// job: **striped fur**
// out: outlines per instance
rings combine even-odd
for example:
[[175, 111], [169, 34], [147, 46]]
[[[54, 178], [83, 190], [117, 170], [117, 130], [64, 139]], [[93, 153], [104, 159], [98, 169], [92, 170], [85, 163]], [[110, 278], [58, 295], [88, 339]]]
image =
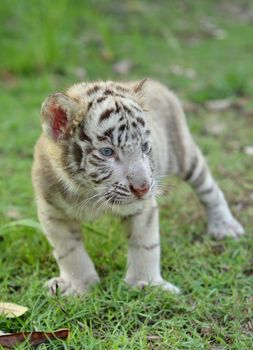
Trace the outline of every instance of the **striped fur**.
[[[159, 83], [142, 81], [138, 83], [123, 83], [105, 82], [85, 83], [74, 85], [64, 94], [59, 93], [51, 95], [43, 104], [41, 113], [43, 132], [36, 146], [33, 169], [33, 182], [37, 199], [39, 218], [47, 236], [54, 249], [54, 254], [60, 269], [60, 277], [50, 280], [49, 285], [53, 293], [58, 284], [64, 294], [81, 294], [87, 290], [91, 284], [98, 282], [99, 278], [92, 262], [82, 245], [80, 222], [97, 216], [106, 211], [114, 212], [126, 218], [129, 241], [128, 268], [125, 280], [131, 285], [159, 285], [168, 291], [179, 292], [178, 288], [163, 280], [160, 271], [160, 254], [158, 209], [155, 197], [160, 178], [166, 175], [177, 175], [192, 185], [203, 204], [208, 216], [208, 231], [216, 237], [220, 238], [228, 235], [236, 238], [244, 232], [239, 223], [233, 218], [222, 192], [212, 177], [201, 153], [190, 135], [181, 106], [175, 95]], [[105, 156], [102, 151], [109, 148], [110, 156]]]

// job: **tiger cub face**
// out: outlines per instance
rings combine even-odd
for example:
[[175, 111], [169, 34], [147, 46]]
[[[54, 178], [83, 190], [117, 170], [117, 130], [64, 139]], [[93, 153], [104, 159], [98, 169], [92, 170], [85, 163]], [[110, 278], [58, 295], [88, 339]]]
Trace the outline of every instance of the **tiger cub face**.
[[58, 160], [64, 179], [77, 189], [79, 194], [89, 189], [89, 195], [109, 207], [124, 205], [142, 199], [148, 199], [152, 194], [154, 186], [153, 171], [152, 148], [150, 140], [150, 133], [145, 120], [145, 111], [139, 94], [143, 81], [133, 87], [128, 87], [110, 82], [104, 83], [75, 85], [67, 91], [66, 95], [59, 93], [49, 96], [42, 106], [42, 124], [44, 132], [58, 148], [60, 156]]

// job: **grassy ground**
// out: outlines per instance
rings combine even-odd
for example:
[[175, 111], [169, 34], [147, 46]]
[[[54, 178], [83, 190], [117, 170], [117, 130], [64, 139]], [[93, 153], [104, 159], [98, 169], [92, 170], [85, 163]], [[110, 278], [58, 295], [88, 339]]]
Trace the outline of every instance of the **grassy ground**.
[[[71, 336], [68, 342], [53, 343], [40, 349], [231, 349], [252, 349], [253, 291], [253, 253], [252, 226], [253, 182], [252, 157], [249, 146], [253, 146], [253, 68], [252, 63], [253, 9], [250, 1], [124, 1], [37, 1], [13, 0], [0, 2], [1, 37], [0, 74], [1, 79], [0, 178], [1, 201], [0, 206], [0, 300], [15, 302], [29, 307], [29, 312], [20, 318], [8, 320], [0, 315], [0, 330], [7, 332], [57, 329], [67, 327], [71, 329]], [[25, 219], [36, 220], [36, 212], [30, 178], [33, 146], [40, 132], [39, 111], [42, 100], [51, 92], [64, 90], [70, 84], [83, 79], [121, 79], [140, 78], [146, 76], [156, 78], [171, 86], [186, 103], [189, 124], [208, 160], [213, 173], [224, 190], [234, 212], [246, 228], [247, 235], [239, 241], [226, 240], [217, 243], [206, 236], [206, 221], [198, 201], [187, 186], [174, 178], [175, 189], [169, 197], [161, 199], [162, 268], [164, 277], [183, 289], [182, 295], [174, 296], [154, 289], [130, 290], [122, 283], [126, 262], [126, 242], [119, 222], [114, 218], [107, 217], [84, 227], [86, 245], [102, 278], [102, 283], [83, 299], [49, 297], [42, 287], [45, 280], [58, 273], [49, 245], [42, 233], [31, 227], [19, 225], [5, 228], [7, 224]], [[206, 105], [209, 100], [229, 98], [228, 108], [222, 111]], [[129, 60], [120, 75], [115, 64], [123, 60]], [[27, 344], [17, 349], [30, 349]]]

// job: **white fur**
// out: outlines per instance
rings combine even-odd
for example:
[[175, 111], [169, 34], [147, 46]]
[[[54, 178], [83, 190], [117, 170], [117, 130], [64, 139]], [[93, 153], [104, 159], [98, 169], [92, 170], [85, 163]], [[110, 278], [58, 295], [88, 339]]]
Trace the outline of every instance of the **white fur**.
[[[145, 98], [148, 111], [142, 110], [143, 99], [138, 102], [139, 96], [134, 94], [135, 89], [129, 85], [122, 85], [127, 91], [122, 94], [126, 95], [123, 99], [111, 95], [98, 104], [95, 100], [102, 96], [105, 89], [111, 89], [117, 94], [117, 90], [113, 82], [95, 83], [100, 88], [91, 96], [87, 91], [93, 88], [92, 84], [77, 84], [68, 91], [69, 97], [54, 94], [53, 100], [62, 101], [68, 105], [67, 113], [71, 116], [71, 97], [75, 100], [74, 107], [78, 112], [78, 102], [81, 108], [94, 100], [94, 104], [84, 118], [87, 136], [93, 139], [93, 150], [84, 157], [79, 165], [85, 169], [85, 173], [78, 171], [78, 166], [74, 160], [69, 161], [72, 168], [71, 176], [62, 166], [61, 144], [52, 139], [52, 111], [50, 107], [52, 96], [43, 106], [43, 127], [45, 133], [37, 144], [33, 172], [33, 183], [36, 191], [39, 217], [47, 237], [54, 249], [54, 254], [60, 270], [60, 276], [50, 280], [48, 285], [52, 293], [56, 293], [59, 287], [63, 294], [72, 294], [77, 295], [85, 293], [99, 278], [92, 262], [84, 248], [81, 238], [81, 221], [91, 220], [108, 210], [126, 218], [129, 241], [127, 274], [124, 279], [128, 284], [134, 286], [154, 285], [174, 293], [179, 293], [179, 289], [163, 279], [160, 269], [159, 215], [155, 195], [152, 189], [141, 198], [137, 199], [130, 189], [130, 185], [140, 186], [144, 183], [151, 186], [156, 181], [156, 177], [171, 174], [177, 175], [186, 180], [192, 185], [204, 206], [208, 219], [208, 232], [218, 239], [228, 236], [237, 238], [245, 231], [232, 215], [222, 192], [214, 180], [199, 149], [195, 144], [188, 129], [181, 106], [175, 95], [158, 83], [151, 82], [142, 87], [142, 93]], [[128, 141], [122, 146], [114, 146], [115, 158], [109, 158], [106, 162], [106, 168], [100, 168], [91, 162], [93, 155], [100, 156], [99, 148], [111, 146], [109, 140], [101, 141], [94, 136], [103, 134], [104, 130], [119, 125], [119, 116], [116, 112], [99, 124], [99, 118], [104, 111], [114, 108], [116, 100], [119, 105], [127, 107], [122, 114], [129, 124]], [[116, 191], [115, 182], [119, 183], [125, 192], [129, 192], [123, 205], [110, 205], [105, 195]], [[144, 118], [147, 128], [151, 130], [150, 139], [142, 128], [133, 136], [135, 129], [131, 123], [139, 118]], [[152, 144], [152, 159], [141, 151], [142, 143], [148, 140]], [[78, 134], [73, 134], [71, 141], [75, 140], [85, 155], [87, 144], [86, 140], [80, 140]], [[101, 178], [111, 171], [111, 176], [97, 186], [92, 181], [92, 174]], [[62, 183], [66, 191], [66, 197], [57, 189], [57, 184]], [[49, 187], [53, 172], [57, 180], [53, 188]], [[133, 115], [128, 115], [129, 109]], [[44, 160], [49, 160], [50, 166]], [[116, 140], [119, 135], [114, 135]]]

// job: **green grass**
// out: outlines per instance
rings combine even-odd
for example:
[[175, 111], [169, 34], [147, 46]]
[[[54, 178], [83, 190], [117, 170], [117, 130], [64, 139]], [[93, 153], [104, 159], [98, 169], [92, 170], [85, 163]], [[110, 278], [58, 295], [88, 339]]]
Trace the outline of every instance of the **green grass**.
[[[71, 336], [68, 342], [53, 342], [38, 349], [194, 349], [212, 349], [247, 350], [252, 348], [252, 328], [247, 327], [253, 319], [252, 288], [253, 282], [252, 251], [253, 183], [252, 156], [244, 154], [244, 147], [253, 145], [252, 93], [253, 88], [252, 44], [253, 28], [247, 16], [253, 9], [250, 1], [129, 1], [67, 1], [8, 0], [0, 2], [0, 46], [1, 109], [0, 150], [0, 300], [15, 302], [29, 307], [27, 314], [17, 319], [10, 319], [0, 316], [0, 330], [7, 332], [57, 329], [67, 327], [71, 329]], [[130, 290], [122, 281], [126, 266], [126, 241], [118, 219], [107, 217], [85, 226], [85, 243], [103, 282], [82, 299], [50, 297], [42, 287], [45, 281], [58, 272], [50, 247], [42, 233], [31, 227], [17, 225], [7, 228], [6, 224], [22, 219], [36, 220], [36, 211], [30, 177], [33, 147], [40, 132], [39, 113], [41, 102], [50, 92], [61, 91], [80, 79], [76, 68], [85, 69], [87, 80], [100, 79], [134, 79], [146, 76], [155, 78], [171, 86], [181, 98], [195, 103], [196, 112], [187, 113], [190, 127], [207, 158], [213, 173], [224, 190], [234, 213], [245, 226], [247, 234], [239, 241], [227, 240], [217, 243], [206, 236], [206, 221], [200, 205], [189, 187], [174, 178], [175, 188], [171, 195], [160, 200], [161, 213], [162, 269], [165, 278], [182, 288], [182, 295], [174, 296], [154, 289]], [[243, 102], [242, 108], [231, 108], [224, 112], [209, 111], [203, 106], [207, 100], [227, 98]], [[113, 71], [113, 64], [122, 59], [132, 60], [133, 68], [123, 78]], [[224, 125], [224, 131], [216, 136], [207, 131], [207, 124], [216, 120]], [[187, 76], [187, 69], [193, 69], [193, 76]], [[16, 348], [30, 349], [27, 344]]]

